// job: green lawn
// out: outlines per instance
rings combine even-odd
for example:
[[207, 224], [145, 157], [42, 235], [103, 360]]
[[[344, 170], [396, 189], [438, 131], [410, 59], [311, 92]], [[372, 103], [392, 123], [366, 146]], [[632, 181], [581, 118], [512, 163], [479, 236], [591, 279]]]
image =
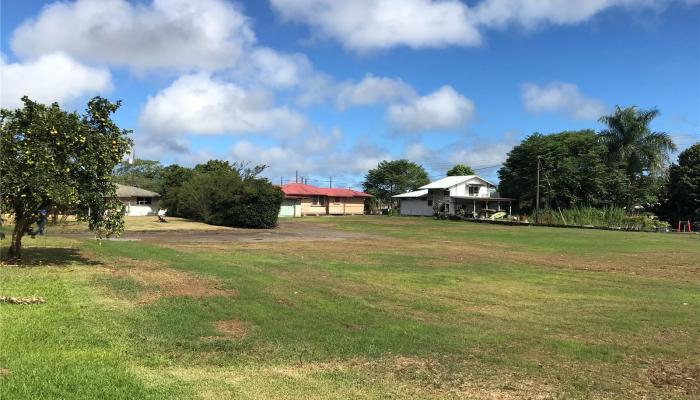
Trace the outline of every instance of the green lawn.
[[351, 218], [306, 218], [286, 222], [303, 229], [308, 224], [323, 224], [358, 233], [357, 239], [340, 241], [305, 241], [156, 245], [139, 242], [80, 242], [56, 238], [27, 240], [27, 267], [0, 267], [0, 296], [45, 296], [45, 305], [0, 305], [0, 399], [137, 399], [436, 398], [514, 399], [527, 398], [695, 398], [700, 396], [700, 236], [525, 227], [508, 227], [416, 218], [355, 217]]

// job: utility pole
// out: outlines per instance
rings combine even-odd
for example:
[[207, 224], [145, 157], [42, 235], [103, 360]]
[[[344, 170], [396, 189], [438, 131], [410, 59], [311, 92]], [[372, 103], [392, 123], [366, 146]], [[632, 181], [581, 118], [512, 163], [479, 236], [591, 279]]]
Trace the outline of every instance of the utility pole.
[[537, 179], [536, 200], [536, 206], [535, 223], [539, 223], [539, 213], [540, 191], [540, 156], [537, 156]]
[[299, 170], [295, 171], [295, 183], [298, 183], [298, 171]]
[[333, 176], [329, 177], [329, 188], [332, 188], [332, 177]]
[[280, 186], [283, 186], [283, 177], [280, 177]]

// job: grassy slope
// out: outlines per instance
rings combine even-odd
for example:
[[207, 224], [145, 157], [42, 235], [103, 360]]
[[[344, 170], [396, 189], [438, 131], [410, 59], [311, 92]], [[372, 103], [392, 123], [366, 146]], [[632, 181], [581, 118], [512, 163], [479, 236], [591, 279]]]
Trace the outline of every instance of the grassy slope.
[[[407, 218], [298, 219], [297, 224], [320, 223], [374, 235], [344, 247], [337, 242], [248, 243], [169, 248], [130, 242], [81, 243], [51, 242], [57, 249], [39, 255], [64, 265], [1, 269], [1, 295], [45, 295], [48, 304], [35, 306], [0, 305], [0, 369], [0, 398], [224, 398], [431, 397], [518, 398], [529, 396], [578, 398], [646, 396], [660, 398], [693, 396], [697, 387], [673, 379], [693, 376], [700, 362], [700, 242], [697, 237], [562, 229], [505, 227]], [[193, 295], [136, 271], [161, 271], [167, 267], [214, 283], [218, 291], [236, 290], [238, 295]], [[213, 324], [222, 320], [242, 321], [248, 332], [244, 338], [225, 337]], [[81, 247], [81, 255], [58, 248]], [[650, 378], [666, 386], [651, 386]]]

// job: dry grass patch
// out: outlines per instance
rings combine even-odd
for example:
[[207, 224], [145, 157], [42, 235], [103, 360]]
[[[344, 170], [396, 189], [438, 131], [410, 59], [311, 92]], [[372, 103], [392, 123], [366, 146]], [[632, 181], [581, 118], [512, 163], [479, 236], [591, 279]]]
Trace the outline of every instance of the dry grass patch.
[[495, 400], [526, 399], [554, 399], [558, 391], [557, 386], [551, 383], [510, 373], [504, 369], [497, 380], [485, 380], [467, 373], [457, 372], [440, 363], [437, 359], [426, 359], [402, 356], [395, 356], [375, 360], [357, 359], [262, 366], [211, 367], [177, 368], [167, 371], [174, 377], [201, 387], [204, 391], [197, 390], [201, 399], [224, 399], [228, 398], [267, 399], [383, 398], [458, 399], [486, 399]]
[[195, 231], [223, 231], [234, 230], [234, 228], [206, 224], [201, 222], [181, 218], [171, 217], [166, 217], [167, 222], [163, 223], [159, 222], [157, 216], [124, 216], [125, 231], [176, 231], [180, 230]]
[[700, 365], [688, 366], [681, 363], [679, 359], [674, 361], [657, 361], [649, 368], [648, 373], [649, 380], [654, 386], [667, 389], [677, 393], [694, 396], [700, 396]]
[[252, 325], [249, 323], [235, 319], [233, 320], [224, 320], [216, 321], [214, 325], [217, 331], [227, 337], [237, 339], [241, 339], [247, 336], [252, 329]]
[[218, 280], [196, 276], [190, 273], [169, 268], [158, 262], [137, 260], [121, 257], [110, 260], [106, 265], [112, 275], [116, 277], [130, 277], [142, 286], [138, 296], [138, 304], [150, 304], [162, 297], [177, 296], [200, 298], [215, 296], [237, 296], [237, 291], [233, 289], [223, 288]]

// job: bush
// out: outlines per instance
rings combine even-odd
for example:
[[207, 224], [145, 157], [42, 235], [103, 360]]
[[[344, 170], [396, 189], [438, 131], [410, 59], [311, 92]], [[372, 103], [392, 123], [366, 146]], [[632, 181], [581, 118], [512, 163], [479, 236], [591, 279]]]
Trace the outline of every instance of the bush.
[[265, 179], [256, 179], [243, 180], [241, 189], [237, 204], [232, 205], [231, 214], [230, 225], [234, 226], [250, 228], [272, 228], [276, 226], [280, 209], [284, 196], [282, 191]]
[[235, 166], [224, 165], [206, 168], [196, 168], [191, 178], [175, 191], [172, 198], [176, 199], [179, 216], [196, 220], [215, 225], [251, 228], [272, 228], [276, 226], [283, 195], [282, 191], [267, 180], [246, 174], [242, 178], [241, 173]]

